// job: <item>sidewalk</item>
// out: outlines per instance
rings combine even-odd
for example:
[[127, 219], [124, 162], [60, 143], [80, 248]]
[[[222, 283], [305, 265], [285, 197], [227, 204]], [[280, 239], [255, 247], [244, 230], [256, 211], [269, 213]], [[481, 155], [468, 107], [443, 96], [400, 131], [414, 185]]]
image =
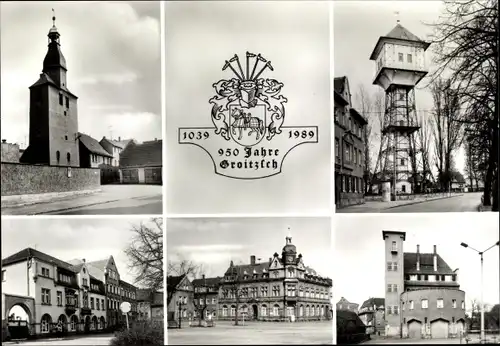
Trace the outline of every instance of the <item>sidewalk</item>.
[[379, 201], [370, 201], [363, 204], [357, 205], [336, 209], [336, 212], [341, 213], [362, 213], [371, 212], [376, 213], [385, 210], [407, 205], [417, 204], [435, 200], [452, 198], [464, 195], [461, 193], [453, 193], [451, 194], [445, 194], [447, 195], [417, 197], [411, 200], [402, 200], [385, 202]]
[[102, 185], [100, 192], [96, 192], [92, 194], [73, 196], [29, 205], [13, 207], [6, 206], [2, 206], [1, 215], [34, 215], [66, 210], [108, 203], [129, 199], [137, 199], [154, 196], [162, 196], [162, 185]]

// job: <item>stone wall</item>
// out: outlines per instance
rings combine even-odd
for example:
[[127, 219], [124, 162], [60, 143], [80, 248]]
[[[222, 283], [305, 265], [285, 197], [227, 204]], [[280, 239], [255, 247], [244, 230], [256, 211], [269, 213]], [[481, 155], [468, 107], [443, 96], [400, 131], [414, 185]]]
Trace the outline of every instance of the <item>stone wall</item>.
[[1, 162], [1, 196], [6, 196], [62, 192], [74, 191], [91, 190], [100, 188], [100, 170], [91, 168], [72, 168], [57, 166], [51, 166], [33, 165]]
[[1, 162], [7, 162], [18, 163], [20, 158], [20, 149], [18, 144], [7, 143], [2, 140], [1, 147]]

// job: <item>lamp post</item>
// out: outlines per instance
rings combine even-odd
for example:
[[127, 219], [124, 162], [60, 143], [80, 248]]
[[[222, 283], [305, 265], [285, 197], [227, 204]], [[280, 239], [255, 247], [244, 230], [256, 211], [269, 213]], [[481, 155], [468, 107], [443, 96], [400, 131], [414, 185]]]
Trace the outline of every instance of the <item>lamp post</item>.
[[471, 247], [466, 243], [462, 242], [460, 245], [465, 248], [469, 248], [474, 251], [475, 251], [480, 255], [481, 267], [481, 300], [480, 305], [481, 303], [481, 307], [480, 315], [481, 313], [480, 329], [481, 327], [480, 333], [481, 343], [485, 341], [484, 319], [484, 311], [483, 290], [483, 254], [487, 251], [496, 246], [500, 246], [500, 241], [499, 241], [482, 252]]
[[182, 299], [177, 302], [178, 304], [179, 323], [179, 329], [181, 329], [182, 315], [182, 308], [180, 308], [184, 305], [185, 305]]

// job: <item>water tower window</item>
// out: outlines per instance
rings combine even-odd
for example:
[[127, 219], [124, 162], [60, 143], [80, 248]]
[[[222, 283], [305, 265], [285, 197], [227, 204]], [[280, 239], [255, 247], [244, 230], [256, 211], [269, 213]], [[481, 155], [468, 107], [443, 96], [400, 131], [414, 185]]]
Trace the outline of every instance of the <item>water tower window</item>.
[[412, 63], [412, 55], [411, 54], [407, 54], [407, 59], [408, 63]]
[[62, 105], [63, 105], [63, 95], [61, 94], [59, 94], [59, 104]]
[[56, 151], [56, 159], [58, 163], [60, 159], [60, 152], [58, 151]]
[[398, 53], [398, 58], [399, 62], [403, 62], [403, 53]]
[[403, 159], [402, 157], [400, 165], [401, 164], [403, 167], [406, 163], [404, 157]]
[[71, 160], [71, 156], [70, 153], [67, 153], [67, 161], [69, 164]]
[[68, 136], [65, 136], [65, 140], [68, 140]]
[[397, 251], [397, 245], [396, 241], [393, 241], [392, 244], [392, 251]]
[[66, 108], [69, 108], [69, 97], [65, 97], [66, 104]]

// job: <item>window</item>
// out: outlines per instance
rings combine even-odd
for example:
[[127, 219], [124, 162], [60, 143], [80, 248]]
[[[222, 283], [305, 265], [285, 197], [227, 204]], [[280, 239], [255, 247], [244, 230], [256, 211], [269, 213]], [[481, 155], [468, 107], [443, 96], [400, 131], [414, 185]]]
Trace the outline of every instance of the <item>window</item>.
[[42, 304], [49, 305], [51, 300], [50, 299], [50, 289], [41, 288], [42, 296]]
[[68, 136], [66, 134], [65, 136], [65, 140], [68, 140]]
[[44, 333], [48, 333], [50, 330], [51, 319], [50, 315], [46, 314], [42, 316], [41, 323], [41, 332]]
[[393, 241], [392, 244], [392, 251], [397, 251], [397, 245], [396, 241]]
[[61, 291], [57, 291], [57, 306], [62, 306], [62, 293]]
[[452, 299], [452, 307], [455, 308], [457, 307], [457, 304], [456, 299]]
[[84, 286], [88, 286], [88, 280], [85, 278], [83, 278], [82, 281], [82, 285]]
[[440, 299], [437, 299], [437, 307], [438, 309], [442, 309], [444, 306], [444, 302], [442, 298], [438, 298]]
[[397, 284], [388, 284], [387, 287], [387, 292], [392, 292], [396, 293], [397, 291]]
[[62, 105], [63, 105], [63, 95], [61, 94], [59, 94], [59, 104]]
[[350, 156], [351, 148], [350, 150], [350, 145], [346, 143], [345, 146], [344, 154], [345, 158], [345, 161], [350, 162], [351, 160]]
[[66, 104], [66, 108], [69, 108], [69, 97], [66, 96], [65, 98]]
[[407, 54], [407, 61], [408, 63], [412, 63], [412, 55], [411, 54]]
[[398, 58], [399, 62], [403, 62], [403, 53], [398, 53]]
[[59, 164], [60, 158], [60, 152], [58, 151], [56, 151], [56, 159]]
[[393, 314], [398, 315], [399, 313], [399, 307], [397, 306], [393, 306]]
[[50, 272], [48, 268], [42, 267], [42, 276], [49, 277], [50, 277]]
[[100, 310], [100, 301], [97, 297], [96, 300], [96, 310]]
[[392, 314], [392, 306], [387, 306], [387, 314], [390, 315]]
[[422, 309], [427, 309], [428, 307], [428, 301], [427, 299], [423, 299], [421, 302], [421, 305]]
[[406, 162], [404, 158], [403, 157], [400, 161], [400, 165], [403, 166], [407, 163]]
[[6, 281], [5, 280], [5, 276], [6, 270], [2, 270], [1, 277], [2, 282]]
[[409, 304], [409, 310], [413, 310], [414, 308], [414, 301], [410, 301]]
[[94, 309], [94, 299], [92, 296], [90, 299], [90, 308], [93, 309]]
[[273, 308], [273, 315], [275, 316], [279, 316], [279, 307], [278, 305], [274, 305]]
[[335, 138], [335, 154], [336, 158], [339, 158], [340, 154], [339, 153], [339, 139], [337, 138]]

